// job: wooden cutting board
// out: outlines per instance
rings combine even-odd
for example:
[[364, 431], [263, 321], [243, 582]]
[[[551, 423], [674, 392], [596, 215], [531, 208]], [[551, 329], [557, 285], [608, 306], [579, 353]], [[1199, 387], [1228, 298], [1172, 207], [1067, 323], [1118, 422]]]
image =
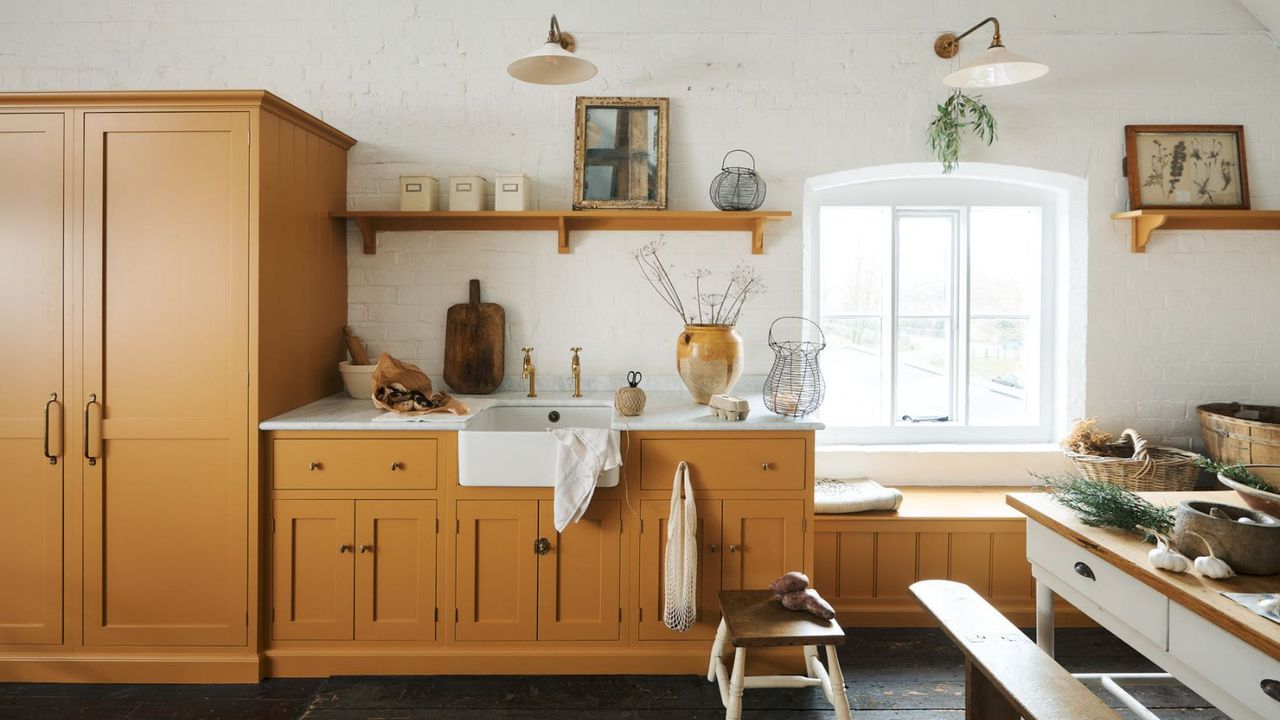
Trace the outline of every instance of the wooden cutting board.
[[452, 305], [447, 311], [445, 347], [444, 380], [455, 393], [470, 394], [489, 394], [498, 388], [504, 376], [505, 330], [505, 311], [501, 305], [480, 302], [480, 281], [473, 278], [470, 282], [470, 303]]

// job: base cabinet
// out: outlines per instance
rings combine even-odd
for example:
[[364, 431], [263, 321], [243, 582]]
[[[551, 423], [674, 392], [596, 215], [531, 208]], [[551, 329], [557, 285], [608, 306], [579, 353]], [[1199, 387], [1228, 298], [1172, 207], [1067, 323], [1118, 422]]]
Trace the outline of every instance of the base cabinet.
[[455, 638], [459, 641], [619, 640], [621, 622], [621, 563], [622, 529], [620, 501], [596, 499], [581, 520], [557, 534], [554, 529], [553, 500], [460, 500], [457, 504], [457, 581]]
[[435, 500], [378, 500], [276, 499], [273, 528], [274, 564], [272, 638], [280, 640], [397, 640], [435, 641], [438, 615], [436, 601], [437, 514]]

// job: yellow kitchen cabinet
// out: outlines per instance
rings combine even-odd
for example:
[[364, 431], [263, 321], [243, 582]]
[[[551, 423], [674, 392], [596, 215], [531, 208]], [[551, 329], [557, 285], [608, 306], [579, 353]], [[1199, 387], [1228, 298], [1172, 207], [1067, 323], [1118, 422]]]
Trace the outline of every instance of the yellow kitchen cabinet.
[[255, 681], [259, 676], [259, 421], [338, 391], [346, 288], [344, 231], [328, 214], [345, 206], [346, 151], [355, 141], [264, 91], [0, 94], [0, 314], [5, 318], [5, 352], [19, 381], [0, 389], [0, 538], [8, 549], [0, 562], [0, 680]]
[[436, 636], [436, 578], [437, 520], [435, 500], [276, 499], [273, 523], [273, 639], [284, 640], [397, 640], [433, 641]]
[[804, 567], [804, 502], [800, 500], [754, 500], [735, 499], [724, 501], [721, 513], [722, 547], [722, 583], [724, 590], [761, 589], [787, 571], [800, 570]]
[[69, 186], [65, 117], [62, 113], [0, 113], [0, 250], [0, 327], [4, 328], [6, 376], [12, 380], [0, 383], [0, 548], [0, 644], [59, 644], [62, 640], [63, 501], [65, 468], [62, 417], [66, 395], [63, 309], [65, 288], [64, 259], [70, 237], [63, 198]]
[[668, 500], [643, 500], [640, 504], [641, 525], [640, 529], [639, 594], [639, 638], [643, 640], [713, 639], [719, 622], [718, 594], [721, 589], [721, 500], [696, 500], [699, 557], [697, 622], [694, 627], [683, 633], [672, 631], [663, 624], [665, 585], [664, 561], [666, 552], [670, 504]]
[[621, 506], [618, 500], [595, 499], [582, 519], [559, 534], [554, 531], [553, 500], [460, 500], [457, 504], [457, 533], [456, 638], [460, 641], [615, 640], [620, 638], [621, 612], [621, 556], [622, 534]]

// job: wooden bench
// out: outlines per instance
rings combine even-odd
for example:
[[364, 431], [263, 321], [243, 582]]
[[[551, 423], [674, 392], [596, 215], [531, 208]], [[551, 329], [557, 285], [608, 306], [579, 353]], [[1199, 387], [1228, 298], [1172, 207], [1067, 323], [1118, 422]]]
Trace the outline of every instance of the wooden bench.
[[947, 580], [927, 580], [911, 585], [910, 590], [922, 607], [939, 622], [948, 636], [965, 655], [966, 697], [966, 720], [1120, 720], [1120, 716], [968, 586]]
[[[743, 691], [750, 688], [773, 688], [820, 687], [833, 706], [837, 720], [852, 720], [835, 645], [844, 642], [844, 633], [836, 619], [824, 620], [805, 612], [785, 609], [770, 590], [721, 591], [719, 595], [722, 617], [711, 651], [707, 681], [718, 682], [722, 703], [726, 709], [726, 720], [740, 720], [742, 713]], [[747, 649], [768, 647], [803, 647], [806, 675], [745, 676]], [[732, 671], [725, 665], [724, 656], [730, 646], [734, 648]], [[825, 649], [828, 667], [824, 668], [818, 657], [818, 646]]]
[[[1028, 492], [1028, 487], [903, 487], [904, 499], [900, 510], [814, 516], [814, 559], [813, 586], [833, 605], [845, 627], [927, 627], [934, 623], [912, 598], [908, 586], [922, 579], [949, 579], [968, 584], [1020, 627], [1035, 625], [1034, 583], [1026, 556], [1026, 519], [1006, 504], [1005, 497], [1009, 492]], [[1060, 600], [1058, 613], [1060, 627], [1090, 625], [1088, 618]]]

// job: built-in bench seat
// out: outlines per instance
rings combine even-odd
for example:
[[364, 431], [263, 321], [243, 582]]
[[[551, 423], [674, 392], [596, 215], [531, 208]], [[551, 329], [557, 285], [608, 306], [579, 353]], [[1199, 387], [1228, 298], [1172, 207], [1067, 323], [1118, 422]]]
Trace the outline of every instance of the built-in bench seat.
[[[935, 624], [912, 598], [908, 587], [919, 580], [948, 579], [967, 584], [1019, 626], [1034, 626], [1034, 585], [1026, 553], [1026, 518], [1004, 502], [1009, 492], [1027, 492], [1027, 487], [921, 487], [901, 489], [905, 497], [899, 510], [815, 516], [814, 586], [836, 609], [843, 625], [854, 627], [915, 627]], [[1063, 626], [1088, 624], [1085, 618], [1064, 603], [1059, 618]]]

